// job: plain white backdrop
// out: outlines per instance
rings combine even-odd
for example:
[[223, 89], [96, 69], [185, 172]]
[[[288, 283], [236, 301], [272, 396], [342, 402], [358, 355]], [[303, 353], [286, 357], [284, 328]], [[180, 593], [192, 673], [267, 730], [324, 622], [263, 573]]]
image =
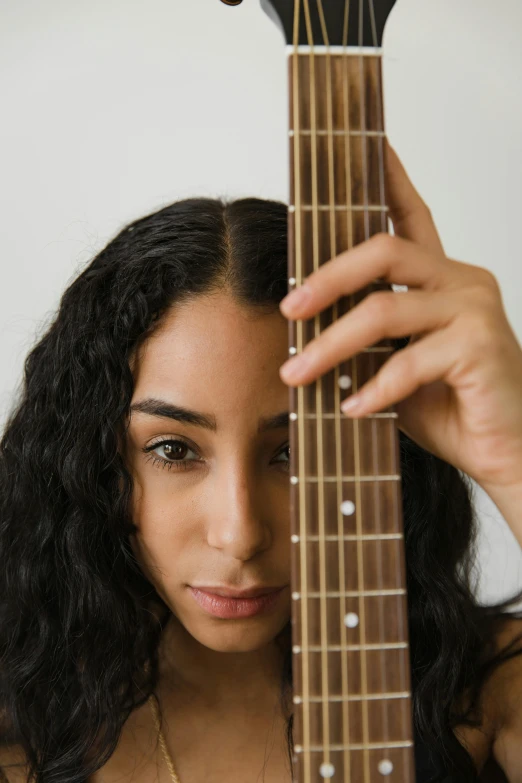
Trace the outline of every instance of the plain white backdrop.
[[[12, 405], [26, 354], [54, 311], [64, 288], [125, 222], [186, 196], [265, 197], [288, 201], [288, 157], [286, 59], [283, 37], [255, 0], [233, 8], [211, 0], [0, 0], [0, 214], [0, 426]], [[449, 256], [491, 269], [500, 281], [506, 311], [518, 337], [522, 341], [522, 95], [521, 0], [431, 0], [398, 0], [385, 32], [383, 65], [387, 132], [414, 182], [431, 209]], [[481, 521], [478, 596], [488, 603], [522, 588], [522, 560], [518, 546], [494, 504], [478, 487], [475, 500]]]

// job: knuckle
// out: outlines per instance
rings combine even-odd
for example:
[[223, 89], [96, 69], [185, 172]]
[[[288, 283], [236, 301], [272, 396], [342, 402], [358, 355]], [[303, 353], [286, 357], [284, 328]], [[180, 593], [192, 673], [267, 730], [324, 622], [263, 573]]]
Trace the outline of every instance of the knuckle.
[[472, 348], [477, 352], [488, 352], [494, 349], [496, 342], [496, 335], [495, 320], [486, 310], [474, 310], [467, 313], [463, 318], [464, 337], [467, 345]]
[[375, 247], [378, 252], [384, 255], [394, 252], [396, 245], [396, 237], [393, 236], [385, 232], [378, 232], [371, 240]]
[[370, 321], [380, 321], [389, 319], [396, 310], [398, 303], [397, 297], [394, 292], [384, 291], [377, 291], [368, 295], [366, 299], [366, 314]]

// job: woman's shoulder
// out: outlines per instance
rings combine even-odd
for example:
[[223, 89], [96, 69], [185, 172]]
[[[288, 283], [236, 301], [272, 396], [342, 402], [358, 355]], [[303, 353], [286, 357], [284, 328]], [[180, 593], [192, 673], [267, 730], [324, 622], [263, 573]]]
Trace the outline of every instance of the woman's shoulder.
[[487, 700], [485, 707], [491, 716], [495, 729], [492, 751], [495, 758], [506, 774], [509, 780], [518, 783], [522, 783], [522, 619], [514, 617], [504, 619], [500, 625], [496, 638], [498, 653], [505, 652], [507, 657], [494, 671], [486, 687]]

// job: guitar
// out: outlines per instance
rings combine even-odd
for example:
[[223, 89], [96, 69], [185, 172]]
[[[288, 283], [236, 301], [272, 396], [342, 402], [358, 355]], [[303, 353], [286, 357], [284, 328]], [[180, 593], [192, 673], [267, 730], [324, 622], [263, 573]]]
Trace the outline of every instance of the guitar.
[[[294, 718], [294, 781], [308, 783], [329, 779], [349, 783], [415, 783], [401, 481], [397, 413], [393, 408], [358, 419], [345, 419], [340, 410], [341, 392], [355, 391], [377, 372], [395, 347], [391, 340], [385, 340], [345, 362], [310, 385], [290, 389], [292, 654]], [[283, 32], [288, 59], [290, 170], [290, 193], [288, 215], [288, 288], [300, 285], [308, 274], [343, 251], [389, 228], [384, 171], [384, 127], [382, 81], [382, 40], [385, 23], [397, 0], [260, 0], [263, 9]], [[313, 319], [289, 323], [289, 353], [300, 353], [305, 345], [372, 291], [390, 286], [378, 279], [363, 290], [343, 299]], [[229, 5], [238, 5], [242, 0], [222, 0]]]

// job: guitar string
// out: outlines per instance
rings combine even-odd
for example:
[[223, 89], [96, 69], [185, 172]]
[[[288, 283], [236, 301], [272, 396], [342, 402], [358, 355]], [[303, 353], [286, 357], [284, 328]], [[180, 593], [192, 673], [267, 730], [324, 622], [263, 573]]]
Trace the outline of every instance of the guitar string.
[[[299, 607], [301, 619], [301, 649], [299, 659], [301, 667], [302, 713], [302, 733], [303, 783], [311, 783], [310, 754], [310, 712], [309, 689], [309, 663], [307, 601], [307, 566], [305, 541], [307, 532], [306, 507], [304, 413], [304, 388], [300, 384], [297, 388], [297, 408], [299, 413], [297, 421], [298, 429], [299, 543], [300, 583], [301, 600]], [[299, 85], [299, 58], [298, 54], [300, 9], [300, 0], [296, 0], [294, 6], [292, 67], [292, 79], [294, 147], [293, 164], [294, 171], [295, 271], [296, 284], [301, 285], [303, 281], [302, 242], [301, 224], [302, 214], [301, 209], [300, 146]], [[296, 348], [298, 355], [303, 350], [303, 321], [294, 321], [293, 331], [296, 337]]]
[[[319, 602], [321, 673], [321, 703], [322, 725], [323, 764], [330, 765], [330, 738], [328, 676], [328, 644], [326, 603], [325, 530], [325, 519], [324, 498], [325, 494], [324, 473], [323, 433], [323, 398], [322, 377], [314, 383], [315, 391], [315, 412], [316, 434], [317, 504], [319, 544]], [[317, 140], [316, 69], [314, 38], [311, 24], [309, 0], [304, 0], [305, 20], [308, 44], [310, 48], [308, 61], [309, 66], [311, 151], [312, 209], [312, 243], [313, 271], [319, 270], [319, 230]], [[321, 314], [314, 316], [314, 336], [317, 340], [321, 333]], [[314, 566], [316, 561], [314, 556]]]
[[[343, 541], [344, 521], [341, 506], [343, 501], [342, 470], [340, 391], [339, 380], [340, 375], [339, 366], [335, 365], [333, 378], [334, 390], [335, 441], [336, 451], [335, 461], [336, 469], [336, 498], [338, 537], [338, 566], [339, 574], [340, 612], [339, 623], [341, 642], [341, 669], [343, 745], [343, 778], [347, 783], [351, 783], [350, 720], [348, 697], [349, 691], [349, 673], [346, 648], [347, 644], [344, 618], [346, 614], [346, 599], [343, 591], [346, 584], [345, 567], [345, 550]], [[336, 212], [333, 121], [332, 88], [332, 70], [328, 34], [321, 0], [317, 0], [323, 36], [323, 44], [327, 47], [325, 72], [327, 92], [328, 154], [329, 214], [330, 258], [337, 257], [336, 229]], [[343, 27], [343, 36], [347, 31], [349, 16], [349, 0], [345, 1], [345, 17]], [[339, 303], [335, 302], [332, 308], [332, 324], [338, 320]]]
[[[379, 135], [378, 140], [380, 186], [380, 198], [379, 203], [383, 205], [387, 204], [385, 181], [384, 150], [384, 138]], [[384, 122], [383, 90], [382, 77], [382, 57], [377, 72], [376, 86], [378, 121], [380, 125], [380, 130], [385, 131]], [[400, 596], [395, 599], [397, 603], [398, 632], [400, 641], [406, 641], [405, 615], [406, 609], [406, 599]], [[403, 651], [399, 651], [399, 664], [400, 690], [403, 694], [409, 689], [405, 658], [407, 654]], [[406, 740], [409, 735], [407, 711], [411, 706], [409, 699], [401, 699], [401, 739]], [[397, 463], [396, 439], [399, 435], [391, 419], [390, 421], [391, 449], [393, 462], [392, 473], [398, 475], [401, 467]], [[400, 486], [398, 482], [393, 482], [393, 506], [395, 518], [393, 532], [401, 533], [398, 513], [399, 503], [399, 492]], [[404, 587], [406, 583], [402, 556], [399, 551], [395, 569], [396, 584]], [[411, 754], [407, 748], [402, 748], [402, 777], [411, 776], [410, 760]], [[374, 0], [370, 0], [372, 32], [375, 46], [377, 45], [377, 37], [375, 15]], [[385, 233], [388, 229], [388, 220], [386, 212], [381, 212], [381, 228]], [[399, 549], [400, 541], [395, 544]]]
[[[384, 132], [384, 117], [381, 108], [378, 94], [380, 89], [379, 76], [382, 61], [377, 54], [374, 62], [374, 57], [369, 62], [369, 67], [375, 67], [377, 74], [375, 85], [377, 108], [376, 126], [375, 130]], [[374, 509], [378, 537], [384, 533], [381, 515], [381, 493], [384, 489], [375, 481], [373, 485]], [[371, 420], [372, 461], [374, 475], [381, 475], [380, 464], [380, 456], [377, 449], [377, 419]], [[375, 543], [378, 575], [378, 588], [381, 592], [385, 589], [383, 573], [383, 541], [379, 537]], [[390, 702], [382, 698], [381, 703], [381, 712], [383, 736], [383, 741], [388, 745], [390, 740], [389, 725], [389, 716]], [[382, 155], [382, 137], [378, 137], [377, 141], [379, 152], [379, 205], [385, 206], [384, 179], [384, 173]], [[388, 693], [388, 681], [385, 650], [381, 649], [379, 655], [382, 693]], [[377, 600], [378, 606], [378, 615], [379, 633], [381, 641], [385, 643], [384, 600], [382, 596]], [[378, 46], [375, 19], [374, 0], [370, 0], [370, 18], [372, 33], [372, 40], [374, 48]], [[370, 365], [370, 377], [376, 375], [375, 354], [371, 353], [369, 357]], [[379, 420], [381, 429], [385, 427], [392, 429], [394, 420]], [[381, 230], [386, 231], [386, 213], [381, 210]], [[386, 544], [388, 548], [397, 547], [397, 542], [389, 540]], [[390, 598], [396, 602], [399, 598]]]
[[[363, 740], [364, 748], [363, 753], [364, 781], [371, 780], [369, 753], [368, 749], [369, 741], [368, 689], [367, 670], [366, 633], [366, 622], [364, 598], [360, 594], [359, 599], [360, 629], [360, 642], [362, 647], [360, 655], [362, 708]], [[353, 421], [355, 469], [355, 487], [356, 495], [355, 508], [357, 531], [357, 569], [359, 594], [364, 591], [364, 570], [361, 507], [362, 502], [360, 458], [360, 440], [359, 419], [354, 416]], [[366, 180], [365, 176], [366, 168], [366, 138], [363, 134], [360, 141], [364, 151], [361, 157], [363, 167], [364, 215], [365, 226], [367, 226], [369, 215], [367, 208]], [[360, 48], [359, 59], [359, 69], [363, 64], [362, 50], [363, 38], [363, 0], [359, 0], [359, 17], [358, 44]], [[363, 74], [361, 69], [360, 92], [360, 110], [361, 130], [364, 135], [363, 119], [365, 110], [364, 103], [364, 86]], [[354, 384], [354, 393], [359, 387], [357, 357], [355, 356], [352, 361]], [[350, 310], [355, 306], [355, 297], [352, 293], [350, 297]]]
[[[351, 172], [350, 120], [349, 105], [350, 98], [349, 83], [347, 76], [347, 68], [348, 54], [344, 51], [341, 57], [341, 64], [343, 95], [342, 101], [343, 111], [345, 155], [345, 198], [347, 203], [346, 220], [347, 246], [349, 250], [353, 245], [353, 222]], [[347, 642], [347, 627], [345, 623], [346, 611], [346, 603], [343, 590], [340, 606], [341, 645], [343, 650], [341, 658], [343, 691], [343, 717], [344, 773], [348, 783], [352, 780], [352, 772], [350, 742], [350, 705], [346, 697], [349, 693], [350, 682], [349, 673], [349, 658], [353, 653], [346, 652]], [[338, 505], [338, 525], [339, 541], [343, 543], [339, 547], [339, 558], [341, 563], [340, 574], [340, 585], [346, 585], [344, 533], [344, 516], [341, 512], [341, 507], [343, 487], [341, 479], [337, 497]], [[340, 390], [336, 376], [336, 395], [335, 405], [336, 419], [339, 423], [336, 433], [337, 445], [336, 468], [342, 478], [344, 470], [341, 446], [341, 435]], [[348, 35], [350, 15], [350, 0], [345, 0], [343, 26], [343, 33], [342, 46], [346, 51], [348, 44]]]

